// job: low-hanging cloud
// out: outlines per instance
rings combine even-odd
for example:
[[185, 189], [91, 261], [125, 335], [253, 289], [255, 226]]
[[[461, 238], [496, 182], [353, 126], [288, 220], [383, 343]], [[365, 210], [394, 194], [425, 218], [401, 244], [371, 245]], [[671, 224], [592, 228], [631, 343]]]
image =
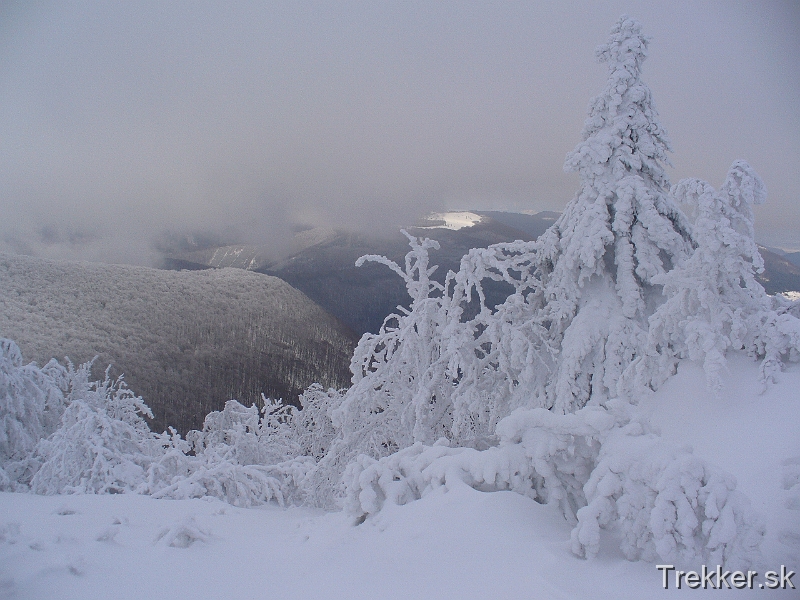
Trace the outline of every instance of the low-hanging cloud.
[[483, 3], [389, 4], [153, 2], [127, 3], [8, 3], [0, 23], [0, 249], [57, 257], [153, 264], [165, 238], [194, 234], [225, 241], [255, 243], [281, 252], [296, 227], [325, 225], [379, 232], [393, 230], [429, 211], [454, 208], [562, 209], [578, 184], [561, 170], [564, 155], [577, 143], [587, 103], [602, 87], [606, 69], [594, 61], [593, 50], [623, 11], [640, 19], [653, 40], [645, 73], [676, 151], [672, 177], [699, 176], [719, 184], [733, 159], [747, 158], [765, 179], [771, 194], [756, 226], [800, 230], [798, 147], [800, 132], [797, 50], [798, 11], [792, 3], [767, 5], [735, 4], [725, 10], [682, 3], [641, 7], [621, 2], [593, 6], [556, 2], [486, 7]]

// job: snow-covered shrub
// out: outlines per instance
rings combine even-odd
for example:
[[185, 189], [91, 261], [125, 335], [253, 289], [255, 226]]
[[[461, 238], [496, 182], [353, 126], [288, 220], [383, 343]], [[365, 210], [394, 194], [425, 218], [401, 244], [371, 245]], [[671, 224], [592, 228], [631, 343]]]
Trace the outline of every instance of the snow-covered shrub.
[[39, 441], [55, 431], [64, 408], [64, 368], [52, 361], [42, 369], [33, 364], [23, 365], [21, 350], [14, 341], [0, 338], [0, 490], [24, 489], [39, 466], [32, 453]]
[[762, 378], [765, 383], [779, 370], [783, 358], [800, 349], [800, 321], [785, 310], [778, 312], [780, 301], [769, 297], [754, 276], [765, 268], [754, 238], [752, 205], [764, 203], [767, 188], [746, 161], [734, 161], [721, 189], [717, 191], [708, 183], [695, 179], [684, 179], [672, 189], [673, 196], [690, 207], [695, 216], [692, 238], [697, 246], [690, 258], [654, 280], [663, 284], [666, 300], [651, 317], [648, 338], [649, 351], [633, 369], [641, 383], [655, 387], [673, 372], [676, 360], [682, 358], [702, 361], [710, 388], [720, 393], [727, 349], [746, 350], [762, 359]]
[[594, 557], [599, 549], [601, 528], [612, 525], [621, 537], [621, 548], [629, 560], [696, 561], [723, 565], [727, 568], [746, 568], [757, 563], [765, 528], [760, 518], [753, 510], [746, 496], [737, 490], [734, 477], [713, 467], [693, 454], [686, 448], [672, 447], [647, 430], [639, 421], [614, 429], [601, 446], [597, 464], [584, 488], [587, 505], [578, 511], [578, 523], [572, 532], [572, 549], [578, 556]]
[[348, 468], [345, 478], [347, 486], [346, 508], [357, 520], [380, 511], [385, 502], [403, 504], [419, 498], [437, 488], [465, 484], [481, 491], [511, 490], [528, 496], [542, 503], [557, 502], [566, 518], [575, 523], [577, 510], [586, 504], [583, 489], [597, 461], [601, 442], [616, 425], [620, 417], [601, 407], [588, 407], [572, 414], [561, 415], [542, 408], [518, 409], [497, 425], [499, 445], [482, 450], [448, 447], [444, 440], [434, 446], [415, 445], [378, 461], [362, 456]]
[[160, 434], [153, 434], [152, 451], [153, 459], [148, 466], [145, 476], [136, 491], [142, 494], [152, 494], [173, 484], [177, 481], [190, 475], [192, 471], [190, 464], [192, 449], [192, 445], [179, 434], [175, 429], [170, 427], [167, 431]]
[[289, 407], [290, 415], [270, 413], [268, 422], [271, 439], [278, 439], [286, 450], [287, 455], [312, 457], [317, 462], [327, 453], [337, 435], [337, 430], [332, 421], [331, 412], [341, 405], [345, 391], [331, 388], [326, 391], [321, 385], [314, 383], [300, 395], [301, 410]]
[[625, 401], [609, 401], [609, 408], [587, 407], [565, 416], [543, 409], [519, 409], [498, 424], [499, 446], [482, 450], [417, 444], [377, 461], [362, 455], [348, 467], [344, 478], [348, 489], [344, 507], [358, 523], [382, 510], [386, 503], [403, 505], [441, 488], [466, 485], [483, 492], [511, 490], [544, 503], [558, 503], [565, 517], [576, 525], [572, 533], [572, 549], [578, 556], [593, 557], [599, 548], [601, 528], [609, 527], [621, 536], [620, 545], [628, 559], [656, 560], [701, 559], [733, 567], [752, 565], [757, 561], [765, 528], [744, 495], [736, 489], [734, 478], [697, 458], [688, 449], [672, 447], [647, 429], [647, 425], [633, 418]]
[[310, 459], [298, 459], [275, 465], [249, 464], [239, 464], [234, 447], [222, 444], [207, 449], [197, 456], [185, 455], [179, 458], [176, 470], [182, 472], [169, 477], [169, 484], [165, 481], [163, 461], [156, 464], [151, 468], [160, 470], [159, 477], [148, 478], [148, 485], [144, 490], [155, 498], [170, 498], [177, 499], [215, 497], [234, 505], [246, 507], [263, 504], [273, 499], [283, 506], [291, 499], [296, 497], [306, 473], [313, 463]]
[[161, 449], [158, 458], [149, 465], [145, 484], [138, 489], [153, 496], [179, 499], [212, 496], [238, 506], [252, 506], [274, 500], [283, 505], [290, 501], [300, 501], [302, 480], [314, 463], [313, 459], [300, 456], [300, 448], [290, 436], [291, 416], [290, 407], [274, 402], [265, 402], [263, 414], [256, 406], [246, 407], [234, 400], [229, 400], [222, 411], [209, 412], [205, 420], [203, 430], [189, 432], [185, 441], [174, 431], [157, 437], [157, 442]]
[[153, 418], [147, 405], [127, 387], [122, 379], [111, 380], [107, 369], [104, 381], [89, 382], [91, 364], [87, 363], [76, 369], [70, 368], [69, 376], [70, 386], [59, 428], [49, 437], [40, 441], [36, 449], [36, 456], [41, 462], [41, 466], [31, 480], [31, 490], [41, 494], [78, 493], [118, 493], [136, 490], [143, 481], [145, 472], [152, 458], [153, 437], [143, 416]]
[[531, 484], [529, 464], [521, 453], [493, 447], [483, 451], [461, 447], [450, 448], [443, 439], [441, 444], [428, 447], [419, 442], [378, 461], [362, 454], [347, 466], [344, 477], [346, 492], [344, 507], [357, 523], [381, 511], [386, 504], [403, 505], [420, 498], [435, 489], [443, 487], [449, 490], [458, 485], [467, 485], [483, 491], [513, 490], [519, 493], [536, 496]]
[[211, 539], [212, 535], [198, 524], [194, 516], [190, 515], [185, 517], [180, 521], [169, 527], [163, 528], [156, 537], [154, 543], [176, 548], [187, 548], [198, 541], [206, 543]]
[[268, 450], [266, 444], [261, 443], [261, 430], [262, 426], [261, 411], [254, 405], [246, 407], [235, 400], [228, 400], [222, 411], [211, 411], [205, 418], [202, 431], [189, 431], [187, 438], [196, 454], [202, 454], [207, 450], [222, 446], [227, 446], [231, 449], [233, 458], [240, 464], [261, 464], [268, 461], [266, 454]]

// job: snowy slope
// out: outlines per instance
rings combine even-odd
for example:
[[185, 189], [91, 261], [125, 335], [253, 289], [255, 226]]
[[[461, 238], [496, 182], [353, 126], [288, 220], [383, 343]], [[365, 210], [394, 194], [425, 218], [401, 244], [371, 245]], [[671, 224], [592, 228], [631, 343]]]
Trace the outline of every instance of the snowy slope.
[[780, 375], [779, 385], [770, 386], [763, 394], [755, 372], [755, 363], [745, 356], [733, 354], [728, 357], [728, 371], [720, 397], [716, 397], [705, 388], [705, 375], [701, 366], [688, 362], [681, 363], [678, 375], [667, 381], [654, 395], [639, 406], [661, 430], [662, 438], [691, 446], [695, 453], [736, 476], [739, 489], [749, 497], [753, 506], [765, 520], [768, 534], [762, 547], [765, 561], [771, 564], [790, 563], [800, 568], [800, 366], [794, 364]]
[[[30, 494], [0, 494], [0, 598], [128, 599], [159, 598], [295, 598], [299, 599], [420, 598], [480, 598], [605, 599], [755, 597], [798, 598], [798, 590], [673, 590], [662, 590], [660, 573], [652, 563], [626, 561], [608, 531], [598, 558], [586, 562], [570, 554], [570, 526], [556, 509], [510, 492], [483, 493], [461, 485], [447, 492], [440, 491], [403, 506], [389, 506], [380, 514], [355, 527], [344, 513], [329, 513], [307, 508], [236, 508], [216, 500], [169, 501], [134, 495], [41, 497]], [[756, 363], [735, 354], [729, 360], [730, 376], [719, 400], [706, 390], [703, 369], [692, 363], [682, 363], [678, 374], [639, 406], [667, 439], [692, 445], [697, 455], [732, 472], [768, 525], [761, 572], [783, 566], [800, 571], [800, 412], [800, 366], [791, 366], [765, 394], [759, 394]], [[800, 575], [792, 579], [800, 587]]]
[[183, 431], [200, 427], [207, 412], [221, 408], [225, 401], [235, 397], [247, 405], [260, 399], [260, 393], [293, 401], [301, 391], [314, 382], [337, 387], [348, 384], [350, 355], [356, 340], [353, 334], [303, 294], [277, 278], [234, 268], [201, 272], [174, 272], [134, 266], [52, 261], [17, 255], [0, 254], [0, 336], [15, 339], [26, 358], [44, 365], [50, 358], [67, 356], [77, 364], [97, 356], [98, 378], [107, 364], [114, 363], [115, 374], [124, 373], [126, 381], [153, 409], [156, 419], [152, 429], [160, 431], [169, 424]]

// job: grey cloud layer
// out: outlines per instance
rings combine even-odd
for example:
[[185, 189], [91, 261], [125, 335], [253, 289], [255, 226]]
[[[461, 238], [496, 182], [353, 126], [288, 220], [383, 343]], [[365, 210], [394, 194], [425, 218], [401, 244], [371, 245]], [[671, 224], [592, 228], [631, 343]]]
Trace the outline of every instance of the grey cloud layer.
[[521, 3], [488, 8], [481, 3], [261, 3], [141, 2], [119, 7], [117, 3], [61, 2], [6, 5], [0, 23], [0, 245], [32, 253], [144, 263], [151, 260], [152, 240], [166, 231], [210, 230], [234, 238], [282, 246], [296, 222], [390, 229], [427, 211], [450, 207], [561, 209], [578, 183], [561, 171], [563, 156], [577, 143], [587, 103], [603, 86], [605, 67], [594, 62], [593, 51], [622, 11], [639, 18], [654, 41], [645, 72], [675, 149], [673, 177], [698, 176], [719, 184], [733, 159], [747, 158], [765, 179], [771, 196], [758, 214], [758, 226], [800, 230], [798, 159], [800, 155], [798, 12], [792, 3], [651, 4]]

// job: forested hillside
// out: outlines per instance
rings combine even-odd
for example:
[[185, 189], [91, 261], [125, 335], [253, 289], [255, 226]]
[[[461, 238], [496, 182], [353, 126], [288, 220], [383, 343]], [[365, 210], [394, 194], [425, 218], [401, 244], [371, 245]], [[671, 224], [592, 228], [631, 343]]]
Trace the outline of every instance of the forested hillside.
[[176, 272], [130, 266], [48, 261], [19, 255], [0, 254], [0, 335], [17, 340], [26, 358], [42, 365], [52, 357], [67, 357], [77, 364], [97, 357], [94, 376], [101, 377], [103, 369], [111, 363], [113, 375], [124, 373], [125, 380], [151, 407], [155, 416], [151, 429], [159, 431], [169, 424], [183, 431], [200, 427], [207, 412], [220, 409], [228, 399], [236, 398], [246, 405], [260, 402], [261, 394], [295, 403], [300, 392], [314, 382], [337, 388], [349, 384], [349, 359], [356, 340], [354, 334], [297, 290], [276, 278], [239, 269]]

